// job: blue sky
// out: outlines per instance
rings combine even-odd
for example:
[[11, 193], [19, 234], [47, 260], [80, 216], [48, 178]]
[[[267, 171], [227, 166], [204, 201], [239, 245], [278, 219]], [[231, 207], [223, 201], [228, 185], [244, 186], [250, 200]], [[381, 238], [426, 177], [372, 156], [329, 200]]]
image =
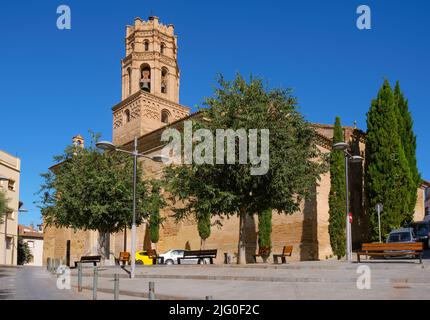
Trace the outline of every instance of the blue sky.
[[[231, 79], [236, 72], [261, 76], [273, 87], [292, 87], [299, 99], [301, 110], [309, 121], [331, 124], [338, 114], [342, 119], [344, 125], [352, 125], [355, 119], [361, 129], [365, 129], [366, 113], [384, 78], [391, 81], [400, 80], [403, 91], [409, 100], [418, 139], [418, 166], [424, 178], [430, 179], [430, 166], [427, 161], [430, 151], [425, 141], [430, 141], [428, 112], [430, 89], [430, 18], [430, 2], [421, 0], [333, 1], [306, 0], [258, 1], [147, 1], [143, 0], [103, 1], [2, 1], [0, 11], [0, 114], [2, 137], [0, 141], [0, 149], [22, 158], [21, 199], [30, 212], [21, 214], [20, 223], [41, 223], [40, 214], [33, 202], [38, 198], [34, 195], [42, 181], [38, 175], [52, 165], [52, 156], [60, 153], [78, 132], [88, 138], [88, 130], [102, 133], [103, 138], [111, 139], [112, 117], [110, 108], [121, 100], [120, 60], [124, 55], [125, 25], [132, 24], [136, 15], [146, 19], [150, 15], [157, 15], [164, 24], [173, 23], [178, 36], [181, 77], [180, 103], [191, 106], [201, 105], [204, 97], [211, 95], [216, 74], [221, 73]], [[56, 28], [56, 8], [63, 3], [69, 5], [72, 12], [72, 30], [61, 31]], [[366, 3], [372, 10], [372, 30], [361, 31], [356, 28], [356, 7]]]

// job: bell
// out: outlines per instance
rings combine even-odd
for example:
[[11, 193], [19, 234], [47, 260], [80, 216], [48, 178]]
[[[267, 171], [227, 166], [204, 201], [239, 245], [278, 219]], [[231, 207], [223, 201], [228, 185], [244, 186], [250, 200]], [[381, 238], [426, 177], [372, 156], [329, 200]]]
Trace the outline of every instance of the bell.
[[142, 79], [141, 82], [141, 89], [146, 91], [150, 91], [150, 80], [148, 79]]

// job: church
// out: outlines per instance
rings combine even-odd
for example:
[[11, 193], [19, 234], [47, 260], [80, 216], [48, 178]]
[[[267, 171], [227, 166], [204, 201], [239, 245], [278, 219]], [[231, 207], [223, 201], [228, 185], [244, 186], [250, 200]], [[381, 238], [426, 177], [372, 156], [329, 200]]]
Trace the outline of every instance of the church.
[[[157, 17], [153, 16], [146, 21], [140, 18], [136, 18], [133, 25], [126, 27], [125, 56], [121, 61], [122, 71], [122, 100], [112, 107], [113, 125], [113, 144], [131, 150], [134, 138], [138, 138], [138, 151], [150, 155], [159, 154], [164, 145], [160, 140], [163, 130], [169, 127], [182, 129], [183, 121], [193, 119], [199, 115], [190, 113], [190, 108], [179, 103], [180, 83], [180, 71], [177, 58], [178, 54], [177, 36], [173, 24], [164, 25]], [[328, 198], [330, 190], [330, 175], [329, 171], [321, 176], [320, 182], [316, 187], [314, 198], [303, 203], [301, 211], [291, 215], [273, 215], [272, 228], [272, 236], [273, 252], [280, 252], [285, 245], [293, 245], [292, 260], [324, 260], [333, 258], [328, 232], [329, 211]], [[43, 263], [47, 264], [47, 259], [61, 259], [66, 265], [72, 265], [82, 256], [102, 253], [106, 258], [104, 264], [113, 264], [114, 260], [125, 247], [130, 251], [131, 235], [130, 230], [108, 235], [100, 235], [94, 231], [77, 231], [52, 227], [45, 227], [44, 232]], [[157, 252], [161, 253], [170, 249], [186, 249], [197, 250], [201, 247], [196, 222], [191, 218], [178, 222], [169, 216], [173, 213], [167, 208], [160, 213], [166, 219], [160, 229], [160, 239], [157, 245]], [[355, 248], [361, 243], [367, 228], [363, 213], [363, 164], [353, 164], [349, 173], [350, 179], [353, 247]], [[239, 234], [239, 218], [224, 219], [222, 227], [213, 226], [211, 233], [205, 244], [205, 249], [218, 249], [217, 264], [223, 263], [224, 253], [237, 254], [237, 246]], [[246, 220], [246, 261], [251, 262], [257, 249], [258, 220], [249, 216]], [[363, 156], [365, 148], [364, 132], [354, 127], [344, 127], [344, 141], [349, 143], [354, 154]], [[331, 151], [333, 132], [333, 125], [313, 124], [318, 136], [317, 147], [326, 154]], [[143, 167], [145, 178], [161, 177], [163, 170], [163, 164], [143, 159], [139, 161]], [[137, 227], [137, 250], [151, 248], [147, 224]], [[418, 190], [418, 198], [415, 210], [415, 220], [422, 220], [425, 214], [424, 193], [427, 184], [423, 184]], [[80, 135], [73, 138], [73, 144], [83, 145], [84, 141]]]

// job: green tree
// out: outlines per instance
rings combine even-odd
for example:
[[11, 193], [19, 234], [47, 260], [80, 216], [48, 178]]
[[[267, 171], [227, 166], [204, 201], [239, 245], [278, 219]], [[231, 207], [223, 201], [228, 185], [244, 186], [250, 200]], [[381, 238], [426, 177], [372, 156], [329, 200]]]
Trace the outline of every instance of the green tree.
[[7, 197], [6, 192], [4, 192], [0, 190], [0, 223], [3, 223], [3, 220], [6, 213], [10, 210], [8, 206], [8, 201]]
[[408, 218], [408, 214], [410, 194], [408, 188], [411, 183], [411, 178], [407, 160], [404, 153], [399, 134], [395, 98], [389, 83], [386, 79], [378, 93], [377, 98], [373, 100], [367, 116], [366, 150], [365, 179], [366, 207], [370, 215], [371, 237], [374, 241], [378, 239], [378, 219], [375, 207], [376, 203], [382, 203], [384, 207], [384, 211], [381, 215], [381, 232], [384, 238], [393, 228], [401, 227], [404, 221]]
[[204, 249], [206, 239], [210, 237], [211, 231], [211, 216], [210, 212], [206, 211], [202, 212], [196, 213], [196, 217], [198, 230], [199, 235], [201, 239], [201, 249]]
[[19, 265], [23, 265], [28, 263], [32, 261], [33, 257], [33, 256], [27, 242], [23, 241], [24, 240], [20, 237], [18, 238], [17, 255], [17, 264]]
[[405, 224], [412, 221], [417, 199], [417, 189], [419, 186], [421, 181], [421, 177], [417, 167], [416, 152], [416, 137], [413, 130], [413, 120], [408, 105], [408, 101], [405, 99], [400, 87], [399, 81], [397, 81], [394, 91], [395, 101], [397, 105], [396, 112], [397, 110], [398, 124], [398, 130], [405, 156], [408, 162], [409, 169], [411, 180], [408, 186], [409, 196], [407, 216], [405, 216]]
[[[194, 123], [194, 129], [204, 128], [210, 130], [214, 137], [217, 129], [245, 130], [258, 129], [258, 141], [261, 141], [261, 129], [270, 130], [269, 140], [270, 152], [268, 173], [260, 175], [252, 175], [249, 155], [246, 164], [238, 164], [239, 150], [236, 144], [236, 161], [232, 164], [217, 165], [192, 163], [186, 166], [171, 166], [166, 168], [165, 175], [168, 190], [171, 194], [174, 201], [183, 201], [183, 206], [174, 209], [176, 218], [181, 219], [190, 214], [208, 211], [217, 218], [239, 216], [238, 263], [245, 263], [245, 219], [268, 208], [272, 208], [281, 214], [291, 214], [299, 211], [302, 201], [310, 197], [321, 173], [326, 170], [325, 161], [316, 146], [316, 132], [298, 111], [297, 100], [291, 94], [291, 90], [277, 89], [267, 89], [260, 79], [251, 78], [248, 82], [238, 75], [233, 81], [227, 81], [220, 75], [214, 96], [205, 100], [206, 108], [200, 109], [202, 121]], [[205, 152], [204, 155], [211, 158], [216, 164], [216, 152]], [[224, 148], [224, 160], [226, 157], [227, 148]]]
[[264, 254], [261, 255], [265, 263], [270, 255], [272, 247], [271, 237], [272, 229], [272, 208], [267, 209], [262, 211], [258, 216], [258, 241], [259, 249], [264, 249]]
[[151, 203], [149, 215], [149, 231], [151, 244], [152, 243], [156, 245], [159, 240], [159, 230], [162, 223], [163, 219], [160, 215], [160, 209], [164, 207], [165, 203], [164, 199], [161, 194], [161, 186], [159, 181], [155, 180], [151, 182], [152, 186], [151, 197]]
[[[346, 202], [345, 167], [344, 153], [340, 150], [333, 150], [330, 154], [330, 178], [331, 184], [329, 196], [329, 229], [330, 243], [334, 254], [340, 259], [345, 253], [346, 248], [345, 245], [345, 218]], [[334, 128], [333, 143], [344, 142], [344, 135], [341, 123], [340, 118], [336, 117]]]
[[[133, 160], [130, 156], [116, 152], [100, 152], [95, 146], [98, 136], [94, 136], [89, 148], [68, 147], [63, 154], [53, 158], [58, 164], [50, 171], [41, 175], [45, 179], [39, 192], [41, 196], [39, 204], [43, 218], [47, 226], [54, 226], [62, 228], [72, 228], [76, 230], [91, 230], [98, 231], [101, 235], [109, 233], [116, 233], [132, 225], [132, 208], [133, 194], [132, 190]], [[151, 201], [147, 191], [147, 183], [142, 179], [137, 179], [136, 196], [137, 200], [136, 213], [136, 224], [139, 225], [148, 215], [148, 205]], [[142, 177], [142, 171], [139, 165], [137, 171], [138, 177]]]

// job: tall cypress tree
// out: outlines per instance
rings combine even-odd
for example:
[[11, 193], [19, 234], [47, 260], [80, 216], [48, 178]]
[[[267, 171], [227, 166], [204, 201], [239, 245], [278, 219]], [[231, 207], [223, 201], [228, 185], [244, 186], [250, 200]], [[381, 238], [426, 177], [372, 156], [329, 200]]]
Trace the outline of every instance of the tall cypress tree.
[[258, 241], [259, 249], [262, 249], [266, 251], [261, 255], [265, 263], [270, 255], [272, 244], [271, 240], [272, 226], [272, 210], [273, 209], [269, 208], [262, 211], [258, 216]]
[[196, 213], [198, 232], [201, 239], [201, 249], [204, 249], [206, 239], [210, 237], [211, 231], [211, 215], [210, 211], [204, 211], [202, 212]]
[[405, 156], [399, 133], [399, 127], [394, 94], [389, 83], [386, 79], [378, 93], [377, 98], [372, 101], [370, 109], [367, 115], [366, 153], [365, 174], [366, 209], [370, 217], [371, 237], [374, 241], [378, 239], [378, 219], [375, 207], [376, 203], [382, 203], [384, 207], [384, 211], [381, 215], [381, 233], [384, 238], [391, 230], [402, 226], [408, 215], [408, 211], [410, 194], [408, 189], [411, 180], [409, 171], [408, 162]]
[[[329, 229], [330, 241], [333, 252], [339, 259], [345, 255], [345, 216], [346, 204], [345, 165], [343, 152], [339, 150], [333, 150], [330, 154], [330, 173], [331, 185], [329, 197]], [[343, 130], [341, 126], [341, 122], [339, 117], [336, 117], [334, 128], [333, 140], [333, 144], [339, 142], [344, 142], [344, 137]]]
[[409, 193], [408, 208], [407, 215], [404, 222], [408, 222], [412, 220], [417, 198], [417, 189], [421, 181], [421, 177], [418, 170], [416, 156], [416, 137], [413, 131], [413, 122], [411, 114], [409, 111], [408, 102], [401, 91], [399, 81], [397, 81], [394, 92], [396, 104], [396, 109], [398, 120], [398, 129], [404, 153], [408, 163], [410, 178], [410, 184], [408, 185]]

